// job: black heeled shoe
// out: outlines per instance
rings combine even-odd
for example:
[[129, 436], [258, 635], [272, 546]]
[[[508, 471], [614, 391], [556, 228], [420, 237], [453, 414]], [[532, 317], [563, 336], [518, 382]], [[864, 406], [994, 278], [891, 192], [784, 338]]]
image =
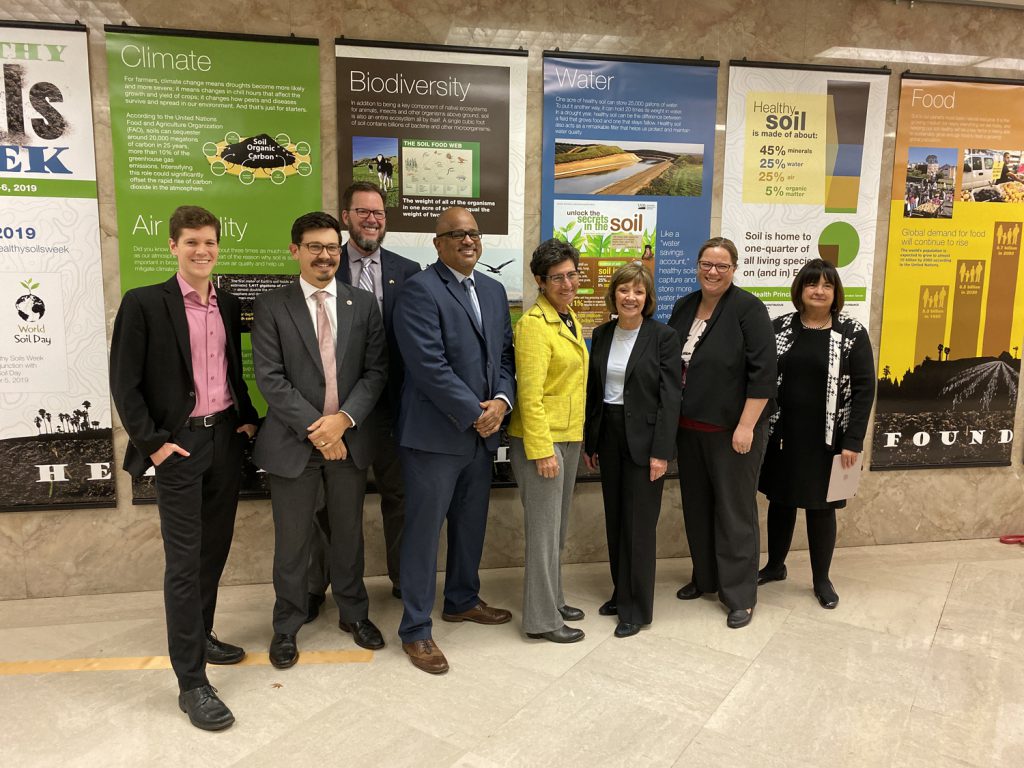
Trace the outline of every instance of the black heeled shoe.
[[758, 571], [757, 585], [763, 585], [770, 582], [786, 580], [788, 574], [786, 565], [784, 563], [780, 569], [769, 570], [767, 566]]
[[821, 607], [825, 609], [831, 610], [836, 608], [839, 601], [839, 597], [830, 581], [826, 581], [823, 585], [814, 587], [814, 593]]

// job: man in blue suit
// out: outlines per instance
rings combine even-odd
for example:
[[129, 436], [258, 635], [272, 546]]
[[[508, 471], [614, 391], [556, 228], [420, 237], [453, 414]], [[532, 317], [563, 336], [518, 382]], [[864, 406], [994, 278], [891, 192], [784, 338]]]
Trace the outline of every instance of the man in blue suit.
[[406, 370], [397, 430], [406, 496], [406, 514], [401, 551], [401, 579], [404, 613], [399, 631], [403, 646], [415, 667], [433, 674], [448, 672], [448, 662], [432, 640], [431, 612], [436, 590], [437, 550], [441, 526], [447, 518], [448, 548], [442, 619], [500, 625], [511, 619], [509, 611], [488, 606], [479, 596], [479, 566], [485, 534], [493, 456], [498, 447], [498, 430], [515, 397], [514, 358], [506, 292], [500, 283], [473, 270], [482, 252], [481, 235], [474, 217], [466, 209], [454, 206], [440, 215], [433, 242], [440, 260], [407, 281], [394, 313], [395, 333]]

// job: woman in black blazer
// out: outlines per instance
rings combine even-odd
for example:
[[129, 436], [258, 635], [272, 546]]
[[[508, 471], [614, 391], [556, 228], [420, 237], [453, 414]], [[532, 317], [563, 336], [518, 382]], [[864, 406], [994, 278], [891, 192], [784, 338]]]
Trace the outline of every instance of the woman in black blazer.
[[673, 456], [681, 377], [679, 336], [673, 330], [651, 318], [657, 305], [652, 278], [639, 261], [623, 266], [613, 275], [605, 303], [616, 317], [593, 331], [587, 393], [584, 460], [590, 470], [600, 468], [613, 592], [611, 599], [598, 609], [602, 615], [618, 615], [615, 637], [630, 637], [652, 621], [656, 562], [656, 531], [667, 464]]
[[758, 475], [767, 440], [767, 423], [776, 389], [776, 357], [772, 325], [764, 303], [731, 283], [739, 258], [733, 241], [718, 237], [703, 243], [696, 258], [701, 288], [676, 302], [669, 323], [683, 340], [683, 388], [677, 443], [684, 522], [693, 565], [692, 580], [677, 591], [677, 598], [687, 601], [715, 591], [729, 611], [727, 625], [733, 629], [749, 624], [756, 600], [759, 540], [756, 494]]

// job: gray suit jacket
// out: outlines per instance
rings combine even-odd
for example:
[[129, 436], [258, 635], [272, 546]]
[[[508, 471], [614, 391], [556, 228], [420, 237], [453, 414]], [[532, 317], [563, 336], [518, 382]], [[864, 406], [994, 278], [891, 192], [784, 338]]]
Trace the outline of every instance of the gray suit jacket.
[[[308, 426], [321, 417], [325, 393], [325, 378], [315, 331], [301, 288], [297, 280], [293, 284], [261, 295], [255, 300], [252, 339], [256, 383], [268, 404], [268, 412], [254, 449], [254, 462], [268, 472], [285, 477], [297, 477], [307, 465], [314, 446], [308, 439]], [[372, 435], [360, 431], [359, 427], [370, 414], [385, 386], [387, 374], [387, 345], [382, 321], [375, 297], [369, 293], [336, 280], [337, 298], [336, 364], [340, 408], [351, 416], [357, 426], [348, 430], [344, 439], [353, 462], [361, 469], [371, 464], [373, 450]]]

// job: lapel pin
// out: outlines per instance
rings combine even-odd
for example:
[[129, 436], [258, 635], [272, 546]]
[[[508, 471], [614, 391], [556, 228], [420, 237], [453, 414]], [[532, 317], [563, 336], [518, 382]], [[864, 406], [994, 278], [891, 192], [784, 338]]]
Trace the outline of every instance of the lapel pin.
[[346, 304], [350, 306], [354, 303], [350, 299], [346, 301]]
[[396, 282], [392, 279], [389, 279], [388, 282], [389, 285], [394, 285], [395, 283]]

